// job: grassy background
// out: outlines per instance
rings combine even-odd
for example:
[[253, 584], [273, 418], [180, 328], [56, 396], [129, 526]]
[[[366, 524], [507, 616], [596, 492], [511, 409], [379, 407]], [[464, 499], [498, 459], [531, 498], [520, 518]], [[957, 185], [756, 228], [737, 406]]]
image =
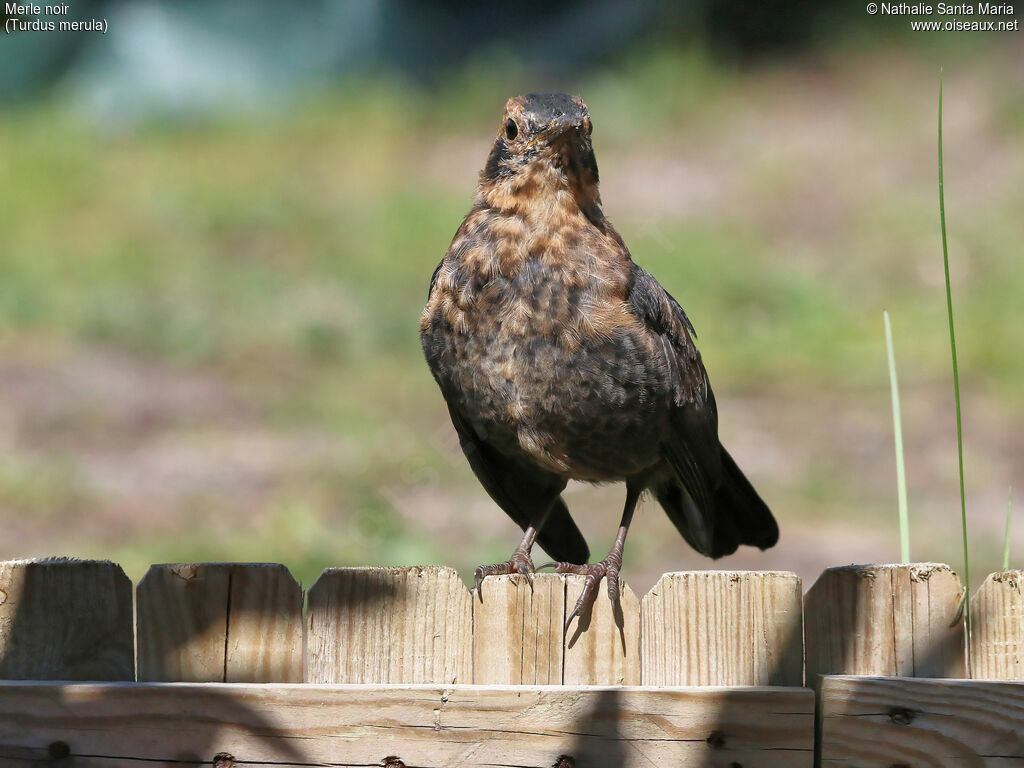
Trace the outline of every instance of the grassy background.
[[[136, 579], [150, 562], [213, 559], [281, 561], [307, 584], [326, 565], [448, 563], [463, 570], [507, 556], [517, 534], [471, 477], [419, 349], [416, 324], [430, 275], [466, 211], [506, 96], [553, 85], [581, 94], [592, 110], [605, 207], [634, 254], [688, 309], [717, 392], [724, 440], [778, 514], [783, 540], [769, 553], [746, 552], [720, 562], [722, 567], [791, 568], [809, 580], [825, 565], [897, 559], [896, 499], [882, 310], [891, 313], [904, 408], [913, 559], [960, 562], [955, 440], [938, 226], [934, 136], [939, 58], [946, 64], [946, 193], [964, 404], [968, 497], [975, 574], [998, 567], [1007, 486], [1020, 480], [1024, 418], [1024, 273], [1020, 268], [1024, 198], [1024, 63], [1019, 46], [989, 44], [967, 48], [839, 48], [826, 55], [738, 70], [696, 53], [648, 49], [575, 82], [537, 83], [507, 67], [473, 66], [432, 92], [384, 77], [304, 96], [285, 111], [115, 131], [91, 125], [60, 100], [30, 103], [0, 114], [0, 547], [0, 557], [61, 554], [116, 558]], [[642, 590], [662, 571], [705, 566], [648, 501], [627, 544], [626, 576]], [[622, 499], [621, 488], [572, 487], [567, 497], [597, 553], [610, 544]]]

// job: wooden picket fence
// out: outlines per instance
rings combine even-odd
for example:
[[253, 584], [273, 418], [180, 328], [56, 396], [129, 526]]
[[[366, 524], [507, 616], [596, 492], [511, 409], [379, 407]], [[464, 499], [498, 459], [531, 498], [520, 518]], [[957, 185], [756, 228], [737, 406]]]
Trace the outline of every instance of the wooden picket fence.
[[135, 589], [118, 565], [101, 561], [45, 560], [0, 563], [0, 766], [150, 766], [215, 765], [443, 767], [482, 766], [583, 768], [649, 766], [900, 768], [904, 766], [1024, 766], [1024, 572], [993, 573], [972, 598], [971, 679], [967, 679], [959, 578], [947, 566], [931, 564], [856, 566], [827, 569], [804, 596], [799, 578], [786, 572], [697, 571], [666, 574], [641, 600], [625, 586], [620, 617], [602, 593], [592, 613], [563, 633], [563, 619], [582, 588], [581, 577], [548, 574], [487, 579], [482, 596], [471, 594], [451, 568], [329, 568], [305, 593], [282, 565], [221, 563], [154, 565]]

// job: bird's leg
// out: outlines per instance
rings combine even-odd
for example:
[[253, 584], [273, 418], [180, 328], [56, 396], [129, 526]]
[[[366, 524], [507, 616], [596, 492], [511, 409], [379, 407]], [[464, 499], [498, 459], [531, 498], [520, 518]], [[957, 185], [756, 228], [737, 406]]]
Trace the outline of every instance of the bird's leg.
[[476, 568], [474, 578], [476, 590], [482, 601], [482, 594], [481, 587], [483, 579], [488, 576], [518, 573], [526, 577], [532, 587], [534, 568], [530, 554], [539, 528], [532, 525], [525, 530], [523, 539], [506, 562], [490, 565], [483, 565]]
[[554, 567], [556, 573], [572, 573], [585, 576], [583, 589], [573, 609], [565, 620], [565, 629], [566, 633], [573, 619], [592, 606], [597, 596], [601, 579], [608, 578], [608, 594], [616, 616], [621, 615], [619, 578], [625, 541], [635, 508], [643, 488], [639, 485], [627, 484], [627, 495], [616, 539], [606, 558], [598, 563], [582, 564], [559, 562], [544, 564], [541, 568]]

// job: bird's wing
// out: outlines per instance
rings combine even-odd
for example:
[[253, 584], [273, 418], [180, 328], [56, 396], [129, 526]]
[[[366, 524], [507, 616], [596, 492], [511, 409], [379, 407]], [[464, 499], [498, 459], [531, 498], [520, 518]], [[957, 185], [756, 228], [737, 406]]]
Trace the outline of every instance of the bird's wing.
[[717, 416], [706, 373], [698, 351], [693, 341], [696, 333], [680, 305], [657, 281], [654, 277], [640, 267], [633, 265], [631, 282], [628, 291], [628, 300], [634, 312], [646, 325], [649, 331], [657, 335], [664, 344], [676, 404], [680, 406], [690, 403], [705, 411], [713, 430], [717, 432]]
[[723, 473], [716, 404], [701, 357], [693, 341], [696, 333], [678, 302], [646, 271], [634, 265], [632, 282], [628, 297], [634, 312], [655, 336], [663, 351], [673, 395], [674, 405], [669, 414], [669, 429], [661, 447], [664, 458], [675, 472], [696, 508], [690, 509], [684, 522], [673, 519], [677, 526], [686, 525], [697, 539], [705, 539], [705, 534], [693, 527], [705, 527], [697, 517], [702, 518], [714, 511], [714, 495], [721, 482]]
[[550, 505], [550, 511], [537, 536], [537, 543], [554, 559], [581, 564], [588, 562], [589, 550], [583, 535], [573, 520], [560, 494], [566, 484], [565, 479], [526, 462], [517, 461], [499, 452], [480, 437], [470, 422], [453, 403], [455, 399], [442, 389], [463, 451], [474, 473], [493, 500], [524, 530], [535, 522], [537, 515]]

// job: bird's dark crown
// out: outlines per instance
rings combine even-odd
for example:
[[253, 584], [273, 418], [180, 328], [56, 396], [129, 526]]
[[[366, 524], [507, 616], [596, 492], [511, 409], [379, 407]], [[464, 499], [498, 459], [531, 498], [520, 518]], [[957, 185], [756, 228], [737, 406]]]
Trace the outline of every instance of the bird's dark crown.
[[579, 125], [589, 118], [589, 113], [586, 106], [580, 98], [561, 93], [530, 93], [523, 96], [513, 98], [509, 102], [508, 107], [510, 111], [514, 104], [521, 108], [521, 115], [534, 126], [539, 127], [546, 126], [556, 121]]

